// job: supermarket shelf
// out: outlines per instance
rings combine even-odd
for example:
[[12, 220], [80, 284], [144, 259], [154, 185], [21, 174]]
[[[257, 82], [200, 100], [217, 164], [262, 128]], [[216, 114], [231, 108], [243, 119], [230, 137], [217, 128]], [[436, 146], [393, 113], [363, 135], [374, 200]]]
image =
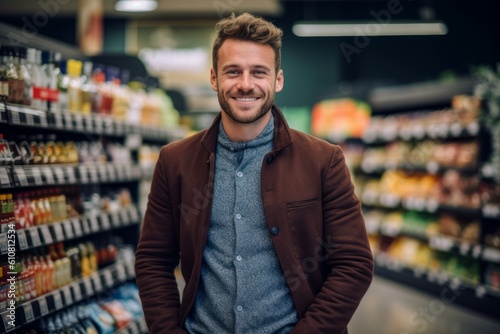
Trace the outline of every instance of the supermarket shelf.
[[73, 132], [78, 132], [90, 134], [122, 137], [132, 135], [141, 135], [143, 139], [151, 141], [157, 141], [162, 143], [183, 138], [186, 132], [180, 128], [167, 129], [158, 127], [124, 122], [114, 119], [110, 116], [95, 114], [86, 114], [70, 112], [49, 112], [38, 110], [28, 106], [7, 104], [7, 113], [6, 117], [9, 124], [14, 125], [41, 128], [47, 128]]
[[369, 129], [363, 133], [361, 139], [366, 144], [380, 144], [389, 143], [396, 140], [405, 141], [417, 141], [429, 139], [439, 142], [450, 139], [454, 139], [474, 137], [478, 136], [480, 129], [478, 121], [467, 124], [462, 124], [458, 122], [449, 123], [431, 124], [424, 126], [417, 124], [411, 127], [396, 129], [382, 129], [383, 132], [376, 132]]
[[410, 268], [396, 260], [391, 259], [387, 254], [380, 253], [375, 256], [375, 274], [384, 277], [397, 281], [417, 289], [422, 290], [437, 296], [443, 303], [457, 303], [498, 319], [498, 310], [500, 307], [500, 295], [499, 291], [487, 286], [471, 282], [456, 277], [452, 277], [448, 274], [442, 271], [434, 272], [428, 272], [419, 268]]
[[374, 166], [362, 161], [360, 165], [361, 171], [367, 174], [381, 174], [386, 171], [391, 170], [397, 170], [408, 173], [425, 173], [433, 175], [438, 174], [442, 174], [447, 171], [452, 170], [457, 171], [464, 174], [475, 174], [478, 172], [479, 168], [475, 166], [469, 167], [464, 167], [442, 166], [437, 163], [433, 161], [428, 162], [425, 166], [415, 165], [411, 163], [394, 165], [388, 164], [381, 166], [380, 165]]
[[416, 197], [403, 198], [391, 193], [374, 193], [370, 191], [366, 191], [361, 194], [362, 205], [369, 207], [378, 207], [386, 209], [401, 209], [424, 212], [433, 213], [440, 211], [445, 211], [463, 215], [479, 216], [484, 209], [463, 207], [441, 204], [436, 199], [430, 198], [431, 199]]
[[139, 166], [135, 164], [101, 163], [85, 163], [74, 165], [28, 165], [0, 166], [0, 189], [4, 189], [24, 187], [64, 185], [108, 183], [138, 181], [141, 177], [141, 170]]
[[[14, 311], [7, 310], [0, 315], [2, 319], [0, 323], [0, 333], [12, 332], [24, 325], [31, 323], [43, 317], [84, 300], [86, 298], [90, 298], [107, 289], [111, 288], [134, 278], [135, 274], [133, 265], [133, 261], [121, 261], [100, 270], [89, 277], [83, 278], [61, 288], [30, 301], [15, 306]], [[9, 315], [15, 316], [15, 328], [9, 325], [10, 318]]]
[[473, 79], [467, 78], [458, 79], [453, 82], [434, 82], [395, 86], [393, 87], [383, 87], [374, 89], [369, 98], [369, 102], [375, 112], [388, 112], [398, 110], [406, 110], [423, 108], [427, 108], [430, 106], [449, 105], [453, 96], [463, 94], [472, 94], [474, 87]]
[[[105, 231], [117, 229], [133, 225], [137, 225], [141, 222], [137, 206], [133, 205], [129, 207], [120, 209], [119, 212], [107, 213], [104, 212], [91, 215], [85, 215], [65, 220], [61, 222], [36, 226], [29, 228], [16, 230], [15, 234], [17, 249], [22, 251], [59, 242], [63, 242]], [[0, 236], [0, 254], [4, 255], [8, 254], [8, 233], [2, 233]]]

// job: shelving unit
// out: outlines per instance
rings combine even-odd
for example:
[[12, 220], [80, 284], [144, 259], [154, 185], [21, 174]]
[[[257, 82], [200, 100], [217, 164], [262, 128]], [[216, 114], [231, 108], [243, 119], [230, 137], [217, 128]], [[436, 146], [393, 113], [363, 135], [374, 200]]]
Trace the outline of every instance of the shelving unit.
[[[66, 138], [78, 138], [90, 142], [103, 140], [120, 143], [130, 149], [134, 162], [125, 164], [115, 162], [0, 166], [0, 192], [18, 192], [57, 187], [125, 187], [131, 191], [132, 203], [118, 210], [106, 211], [94, 211], [51, 223], [16, 230], [16, 257], [23, 254], [29, 254], [47, 246], [55, 244], [87, 240], [99, 234], [110, 233], [121, 236], [125, 246], [118, 255], [117, 261], [100, 269], [96, 272], [50, 292], [16, 305], [15, 318], [16, 327], [8, 326], [9, 309], [1, 314], [0, 333], [15, 332], [40, 320], [89, 299], [98, 300], [109, 290], [134, 280], [133, 254], [139, 233], [141, 214], [139, 187], [140, 183], [151, 178], [151, 169], [142, 167], [137, 159], [137, 151], [143, 143], [159, 146], [186, 136], [181, 129], [166, 129], [138, 124], [131, 124], [116, 120], [111, 117], [96, 114], [84, 115], [77, 113], [62, 113], [46, 112], [22, 105], [0, 104], [0, 134], [56, 134]], [[125, 327], [119, 329], [116, 333], [129, 334], [147, 333], [147, 329], [143, 318], [137, 318]], [[7, 258], [9, 233], [0, 233], [0, 255], [3, 261]]]
[[[375, 255], [376, 273], [435, 294], [439, 297], [447, 288], [457, 292], [453, 301], [494, 317], [498, 316], [497, 310], [500, 306], [500, 290], [489, 283], [488, 268], [500, 265], [500, 248], [486, 242], [487, 235], [494, 233], [493, 226], [500, 226], [500, 203], [487, 201], [489, 188], [494, 181], [490, 179], [495, 169], [487, 164], [488, 157], [489, 137], [479, 115], [474, 117], [461, 110], [451, 109], [453, 98], [459, 95], [473, 95], [473, 80], [463, 79], [453, 83], [439, 84], [431, 83], [376, 89], [370, 98], [373, 109], [373, 125], [364, 134], [360, 142], [354, 141], [355, 150], [351, 167], [359, 197], [362, 202], [367, 228]], [[446, 155], [450, 153], [463, 154], [462, 164], [446, 163]], [[461, 182], [467, 182], [465, 194], [450, 193], [449, 185], [460, 187]], [[345, 148], [349, 159], [349, 146]]]

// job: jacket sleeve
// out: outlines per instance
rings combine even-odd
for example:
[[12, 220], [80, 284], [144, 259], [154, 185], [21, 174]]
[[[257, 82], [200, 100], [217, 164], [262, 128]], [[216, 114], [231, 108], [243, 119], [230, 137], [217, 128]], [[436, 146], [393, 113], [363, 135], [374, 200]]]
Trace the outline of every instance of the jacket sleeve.
[[187, 333], [178, 326], [178, 314], [180, 306], [180, 299], [174, 271], [179, 262], [179, 251], [174, 224], [171, 199], [165, 166], [166, 162], [165, 148], [163, 148], [155, 168], [146, 211], [136, 252], [135, 265], [136, 279], [147, 325], [150, 332], [155, 334], [166, 333]]
[[347, 326], [371, 282], [373, 275], [373, 259], [358, 198], [354, 195], [354, 188], [341, 150], [338, 146], [334, 146], [334, 151], [331, 158], [329, 168], [323, 179], [322, 201], [323, 209], [323, 235], [325, 246], [324, 262], [326, 269], [326, 278], [321, 289], [306, 312], [304, 317], [300, 320], [291, 333], [296, 334], [308, 334], [313, 333], [336, 334], [347, 333]]

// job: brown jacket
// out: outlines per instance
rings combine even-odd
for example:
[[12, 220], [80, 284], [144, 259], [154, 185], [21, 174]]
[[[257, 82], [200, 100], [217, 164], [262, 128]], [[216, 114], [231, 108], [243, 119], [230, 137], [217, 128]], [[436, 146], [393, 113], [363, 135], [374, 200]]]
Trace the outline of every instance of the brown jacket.
[[[371, 282], [373, 271], [373, 261], [360, 208], [341, 149], [337, 146], [289, 128], [279, 109], [273, 106], [275, 120], [274, 149], [263, 158], [261, 176], [262, 199], [267, 222], [276, 252], [300, 319], [292, 333], [322, 333], [326, 334], [347, 333], [346, 327]], [[220, 114], [210, 128], [183, 140], [166, 145], [161, 150], [155, 171], [136, 255], [136, 275], [147, 323], [151, 333], [185, 333], [184, 322], [194, 303], [199, 282], [203, 252], [210, 223], [214, 174], [216, 141]], [[173, 272], [179, 261], [186, 284], [181, 305]]]

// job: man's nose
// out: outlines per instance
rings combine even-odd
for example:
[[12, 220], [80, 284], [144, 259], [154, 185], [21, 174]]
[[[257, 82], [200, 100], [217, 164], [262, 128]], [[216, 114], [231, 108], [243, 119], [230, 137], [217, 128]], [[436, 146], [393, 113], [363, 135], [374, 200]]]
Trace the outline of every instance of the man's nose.
[[254, 84], [251, 76], [250, 73], [244, 72], [240, 77], [238, 84], [239, 87], [238, 88], [243, 91], [248, 91], [252, 89], [253, 89], [253, 84]]

